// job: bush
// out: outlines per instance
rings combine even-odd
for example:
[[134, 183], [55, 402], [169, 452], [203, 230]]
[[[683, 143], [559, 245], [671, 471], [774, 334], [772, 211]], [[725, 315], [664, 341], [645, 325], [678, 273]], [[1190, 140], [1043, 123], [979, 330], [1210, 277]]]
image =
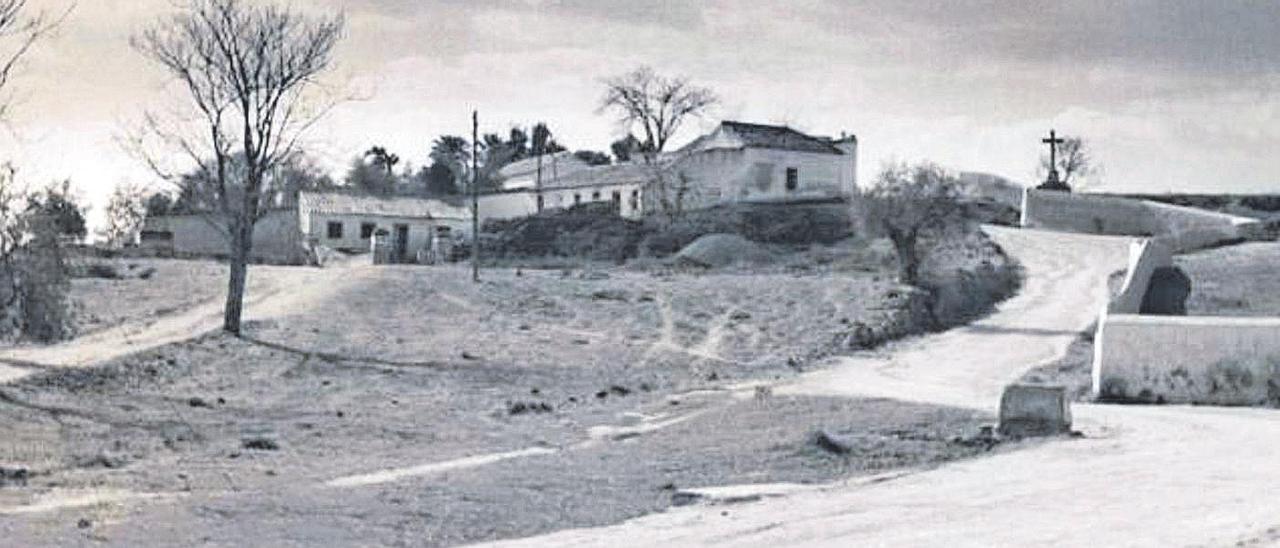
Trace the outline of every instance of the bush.
[[72, 313], [68, 296], [69, 282], [66, 267], [58, 241], [57, 225], [47, 219], [39, 218], [32, 224], [32, 240], [27, 251], [21, 255], [16, 263], [18, 279], [18, 295], [17, 304], [20, 308], [22, 334], [31, 339], [42, 342], [58, 341], [72, 335]]
[[849, 205], [842, 203], [822, 203], [818, 204], [747, 204], [728, 205], [688, 212], [675, 221], [662, 222], [656, 219], [648, 221], [649, 234], [641, 246], [642, 252], [655, 257], [664, 257], [674, 254], [697, 239], [710, 234], [735, 234], [759, 243], [807, 245], [816, 243], [829, 244], [854, 236], [855, 232]]

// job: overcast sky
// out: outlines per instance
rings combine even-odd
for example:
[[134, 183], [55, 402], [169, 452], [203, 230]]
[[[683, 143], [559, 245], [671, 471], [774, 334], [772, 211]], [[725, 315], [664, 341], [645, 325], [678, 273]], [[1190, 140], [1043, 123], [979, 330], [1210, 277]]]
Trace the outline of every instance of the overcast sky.
[[[596, 114], [601, 78], [645, 64], [714, 88], [724, 101], [711, 118], [688, 127], [680, 143], [724, 119], [786, 124], [816, 134], [856, 133], [862, 145], [860, 180], [869, 181], [883, 161], [930, 159], [957, 170], [985, 171], [1030, 183], [1041, 147], [1038, 140], [1051, 128], [1088, 139], [1103, 170], [1091, 185], [1101, 190], [1280, 191], [1280, 31], [1280, 2], [1215, 0], [1053, 1], [749, 0], [693, 2], [642, 0], [291, 0], [296, 8], [346, 12], [348, 25], [330, 81], [356, 100], [342, 104], [309, 134], [308, 150], [335, 170], [372, 144], [384, 145], [417, 166], [425, 161], [430, 142], [440, 133], [466, 134], [472, 107], [480, 110], [484, 132], [546, 120], [560, 141], [574, 148], [604, 149], [621, 133], [611, 116]], [[127, 40], [144, 25], [172, 11], [176, 0], [80, 0], [64, 27], [31, 55], [13, 86], [20, 99], [1, 144], [32, 182], [70, 177], [81, 194], [97, 204], [121, 180], [150, 181], [148, 174], [115, 141], [151, 105], [163, 103], [167, 79], [131, 49]], [[63, 9], [69, 0], [31, 0], [35, 8]]]

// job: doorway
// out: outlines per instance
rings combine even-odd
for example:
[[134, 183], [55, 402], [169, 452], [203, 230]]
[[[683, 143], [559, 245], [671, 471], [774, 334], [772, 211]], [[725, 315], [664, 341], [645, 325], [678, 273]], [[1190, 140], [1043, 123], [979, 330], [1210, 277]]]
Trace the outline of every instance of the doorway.
[[409, 233], [409, 226], [405, 224], [394, 224], [395, 236], [393, 246], [393, 262], [398, 263], [402, 263], [406, 262], [407, 257]]

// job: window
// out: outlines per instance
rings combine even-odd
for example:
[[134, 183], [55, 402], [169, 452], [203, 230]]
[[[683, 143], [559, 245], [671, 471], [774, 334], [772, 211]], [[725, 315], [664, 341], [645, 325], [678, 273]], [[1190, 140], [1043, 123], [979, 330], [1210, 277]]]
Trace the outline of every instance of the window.
[[544, 198], [541, 194], [536, 197], [536, 211], [539, 212], [543, 211], [544, 207]]
[[601, 194], [599, 191], [595, 191], [592, 195], [592, 201], [598, 201], [600, 200]]
[[573, 199], [574, 205], [579, 205], [581, 202], [581, 195], [576, 193], [573, 195]]
[[327, 223], [327, 234], [329, 239], [341, 239], [343, 236], [343, 223], [336, 221], [331, 221]]
[[791, 191], [798, 189], [798, 168], [790, 167], [786, 169], [786, 190]]
[[362, 223], [360, 230], [360, 239], [367, 239], [371, 238], [376, 228], [376, 224], [372, 223]]

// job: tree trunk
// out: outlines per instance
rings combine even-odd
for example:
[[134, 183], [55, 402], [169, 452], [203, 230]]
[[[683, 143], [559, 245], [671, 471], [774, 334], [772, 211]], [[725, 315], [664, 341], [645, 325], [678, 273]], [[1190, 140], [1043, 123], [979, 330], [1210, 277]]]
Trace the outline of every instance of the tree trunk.
[[892, 238], [897, 258], [898, 266], [898, 280], [900, 284], [915, 286], [918, 281], [919, 260], [916, 250], [916, 243], [914, 238], [898, 237], [900, 238]]
[[247, 263], [251, 252], [253, 223], [249, 220], [232, 217], [230, 229], [231, 240], [230, 271], [227, 299], [224, 311], [224, 331], [236, 336], [241, 335], [241, 321], [247, 276]]

